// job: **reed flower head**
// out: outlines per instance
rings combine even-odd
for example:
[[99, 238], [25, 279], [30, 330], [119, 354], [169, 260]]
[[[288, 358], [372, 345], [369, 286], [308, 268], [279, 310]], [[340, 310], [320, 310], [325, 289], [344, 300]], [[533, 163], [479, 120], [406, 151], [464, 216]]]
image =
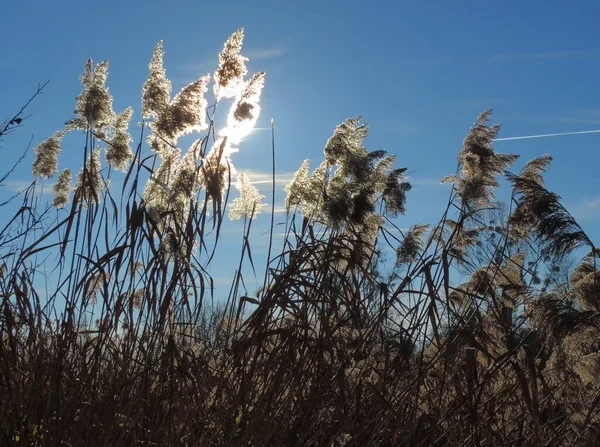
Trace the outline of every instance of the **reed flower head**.
[[177, 260], [186, 263], [188, 262], [189, 258], [186, 254], [186, 248], [173, 226], [167, 226], [160, 236], [160, 251], [163, 262], [168, 262], [173, 260]]
[[594, 245], [581, 227], [560, 202], [560, 196], [547, 190], [543, 185], [542, 173], [552, 159], [548, 156], [543, 156], [528, 163], [519, 175], [510, 174], [507, 176], [513, 185], [516, 206], [510, 217], [511, 231], [518, 237], [526, 237], [533, 231], [539, 242], [543, 243], [543, 254], [560, 258], [576, 248], [586, 245], [593, 249]]
[[397, 263], [405, 263], [414, 261], [419, 253], [423, 248], [423, 236], [430, 224], [416, 224], [409, 228], [408, 232], [405, 234], [404, 238], [396, 251]]
[[202, 162], [202, 172], [204, 184], [206, 191], [207, 197], [219, 203], [222, 199], [223, 193], [227, 187], [229, 178], [235, 171], [229, 156], [231, 152], [229, 148], [227, 138], [221, 138], [216, 141], [207, 155]]
[[35, 159], [32, 167], [33, 177], [49, 178], [57, 172], [58, 172], [58, 157], [61, 151], [61, 145], [64, 134], [63, 130], [55, 133], [48, 139], [38, 145], [35, 149]]
[[336, 268], [340, 271], [351, 270], [356, 268], [363, 269], [367, 267], [377, 249], [377, 241], [380, 228], [384, 225], [385, 221], [382, 215], [377, 213], [372, 212], [365, 215], [362, 222], [358, 224], [350, 223], [344, 227], [343, 237], [340, 241], [340, 258], [337, 262]]
[[131, 297], [132, 305], [134, 309], [141, 309], [145, 299], [148, 294], [148, 292], [146, 288], [141, 288], [134, 290], [134, 291]]
[[204, 145], [207, 139], [201, 138], [200, 139], [196, 139], [190, 146], [188, 150], [188, 152], [193, 152], [194, 155], [196, 159], [201, 159], [203, 156]]
[[174, 178], [175, 169], [181, 157], [181, 151], [178, 149], [169, 149], [161, 153], [162, 161], [160, 165], [152, 175], [147, 183], [144, 191], [143, 198], [148, 208], [153, 209], [158, 212], [162, 212], [169, 209], [170, 188]]
[[337, 126], [333, 134], [327, 142], [324, 148], [326, 159], [331, 165], [338, 163], [347, 157], [348, 154], [359, 156], [366, 156], [368, 152], [362, 144], [367, 135], [368, 131], [368, 126], [361, 122], [361, 117], [348, 118], [341, 124]]
[[95, 305], [97, 301], [97, 294], [102, 291], [103, 288], [110, 278], [110, 274], [104, 274], [103, 272], [99, 272], [91, 277], [86, 283], [84, 287], [84, 292], [86, 300], [91, 304]]
[[228, 119], [228, 127], [221, 132], [222, 137], [227, 135], [232, 144], [237, 144], [253, 130], [260, 113], [260, 108], [259, 104], [261, 92], [264, 86], [265, 78], [265, 73], [261, 72], [256, 74], [249, 80], [244, 89], [236, 99], [230, 111]]
[[304, 196], [309, 184], [308, 172], [309, 174], [309, 161], [307, 158], [296, 172], [292, 180], [284, 189], [286, 193], [286, 198], [285, 205], [288, 212], [292, 207], [301, 205]]
[[169, 104], [172, 87], [170, 80], [166, 77], [166, 72], [163, 65], [163, 59], [164, 53], [162, 40], [156, 44], [151, 61], [148, 66], [149, 70], [149, 75], [143, 86], [142, 93], [142, 111], [144, 118], [157, 118], [162, 114]]
[[391, 172], [393, 165], [396, 160], [396, 155], [385, 155], [376, 162], [373, 169], [371, 177], [372, 182], [374, 187], [376, 191], [382, 191], [385, 189], [387, 182], [389, 173]]
[[242, 218], [253, 218], [260, 214], [262, 209], [266, 205], [260, 202], [265, 196], [261, 194], [255, 186], [251, 184], [249, 178], [243, 173], [239, 173], [238, 180], [236, 186], [240, 194], [240, 197], [234, 199], [229, 210], [229, 218], [232, 220], [236, 220]]
[[505, 265], [498, 269], [497, 273], [495, 276], [495, 282], [506, 290], [516, 289], [521, 291], [525, 285], [523, 277], [524, 272], [525, 252], [520, 252], [509, 257], [506, 261]]
[[404, 174], [408, 168], [404, 167], [392, 171], [388, 174], [383, 192], [383, 199], [385, 203], [385, 210], [393, 216], [396, 216], [405, 212], [405, 208], [407, 193], [412, 189], [412, 185], [408, 182], [404, 181]]
[[186, 204], [193, 199], [202, 184], [201, 171], [200, 167], [196, 163], [196, 156], [193, 149], [190, 149], [176, 167], [173, 178], [170, 188], [172, 197], [172, 204]]
[[523, 198], [527, 197], [531, 200], [520, 200], [510, 216], [510, 229], [513, 234], [519, 237], [527, 237], [534, 228], [537, 221], [535, 210], [540, 211], [549, 201], [545, 200], [555, 198], [550, 195], [545, 198], [544, 190], [545, 192], [543, 174], [553, 159], [550, 155], [546, 154], [526, 163], [518, 176], [511, 174], [507, 176], [512, 183], [517, 193], [523, 192]]
[[147, 141], [151, 149], [162, 157], [176, 147], [172, 140], [165, 138], [156, 132], [154, 132], [148, 136]]
[[499, 125], [487, 126], [492, 110], [490, 109], [483, 112], [478, 118], [463, 141], [463, 145], [458, 154], [458, 159], [461, 172], [458, 176], [448, 176], [441, 181], [446, 182], [456, 182], [458, 192], [463, 203], [469, 208], [485, 206], [489, 204], [494, 195], [492, 190], [500, 186], [495, 176], [504, 172], [519, 157], [516, 155], [496, 153], [493, 148], [493, 141], [497, 136], [500, 129]]
[[111, 124], [114, 118], [114, 113], [112, 109], [112, 98], [106, 85], [109, 64], [108, 61], [103, 61], [94, 68], [92, 60], [88, 58], [84, 72], [80, 77], [84, 89], [77, 98], [76, 107], [76, 111], [78, 118], [72, 123], [78, 123], [83, 127], [87, 127], [100, 129]]
[[360, 232], [361, 238], [372, 250], [376, 250], [376, 241], [379, 234], [379, 230], [383, 227], [385, 223], [385, 219], [382, 215], [377, 213], [372, 212], [367, 215], [361, 225], [361, 230]]
[[535, 158], [526, 163], [519, 175], [521, 178], [531, 182], [533, 182], [543, 187], [545, 184], [543, 176], [544, 171], [546, 170], [552, 161], [552, 157], [548, 154], [543, 155]]
[[154, 130], [160, 133], [160, 135], [170, 140], [176, 140], [181, 136], [196, 131], [207, 129], [206, 116], [207, 101], [204, 97], [209, 79], [209, 75], [206, 75], [182, 88], [182, 89], [159, 115], [154, 125]]
[[68, 201], [70, 192], [71, 184], [71, 178], [72, 178], [70, 169], [67, 168], [62, 171], [53, 187], [54, 198], [53, 199], [53, 206], [60, 208], [64, 208]]
[[114, 135], [108, 142], [109, 146], [106, 152], [106, 161], [110, 164], [117, 170], [126, 171], [130, 161], [133, 157], [133, 153], [130, 146], [132, 139], [128, 131], [128, 127], [134, 110], [130, 107], [117, 116], [114, 123]]
[[89, 156], [84, 166], [80, 171], [78, 175], [75, 187], [76, 194], [75, 196], [77, 200], [87, 206], [90, 204], [97, 204], [100, 200], [100, 192], [105, 189], [105, 184], [100, 172], [101, 168], [100, 155], [100, 148], [95, 148]]
[[240, 55], [244, 37], [244, 31], [242, 27], [231, 35], [225, 43], [223, 49], [219, 55], [219, 66], [214, 75], [215, 82], [214, 87], [214, 94], [217, 99], [234, 97], [238, 95], [243, 87], [243, 79], [247, 72], [245, 63], [248, 59]]
[[322, 217], [321, 215], [322, 207], [324, 203], [324, 194], [328, 180], [328, 164], [325, 159], [313, 172], [308, 181], [308, 185], [303, 196], [301, 206], [301, 212], [304, 217]]
[[346, 223], [348, 217], [352, 215], [354, 211], [354, 204], [353, 200], [354, 196], [353, 189], [353, 185], [349, 182], [347, 182], [342, 169], [338, 168], [335, 173], [331, 178], [327, 185], [326, 194], [326, 199], [323, 204], [323, 210], [330, 224], [337, 228]]
[[578, 303], [583, 310], [590, 311], [600, 311], [600, 271], [594, 265], [594, 257], [588, 255], [576, 266], [570, 278], [571, 291], [571, 295]]

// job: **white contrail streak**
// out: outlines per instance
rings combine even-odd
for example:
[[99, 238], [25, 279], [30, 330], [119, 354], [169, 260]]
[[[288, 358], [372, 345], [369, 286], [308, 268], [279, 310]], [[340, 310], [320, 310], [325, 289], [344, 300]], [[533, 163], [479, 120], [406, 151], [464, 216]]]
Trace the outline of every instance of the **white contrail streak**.
[[523, 136], [514, 137], [500, 138], [495, 139], [494, 141], [506, 141], [517, 140], [528, 139], [541, 138], [561, 136], [588, 134], [600, 133], [600, 129], [596, 130], [592, 130], [573, 132], [568, 132], [548, 134], [543, 134]]

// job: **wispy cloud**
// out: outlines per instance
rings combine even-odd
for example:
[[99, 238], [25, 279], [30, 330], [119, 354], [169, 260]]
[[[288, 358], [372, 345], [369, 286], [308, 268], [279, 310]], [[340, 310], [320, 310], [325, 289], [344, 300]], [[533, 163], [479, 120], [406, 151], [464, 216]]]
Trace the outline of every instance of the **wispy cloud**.
[[486, 60], [492, 63], [500, 63], [518, 61], [544, 61], [588, 58], [591, 56], [589, 52], [583, 51], [552, 51], [550, 52], [515, 53], [498, 53], [491, 56]]
[[[3, 182], [0, 186], [13, 193], [18, 193], [22, 192], [31, 186], [33, 180], [12, 180], [8, 179]], [[38, 188], [38, 193], [51, 193], [52, 191], [53, 183], [45, 183], [43, 190], [40, 188]]]
[[414, 177], [410, 176], [406, 178], [408, 182], [415, 186], [440, 186], [444, 187], [448, 185], [445, 183], [441, 183], [439, 178], [425, 177]]
[[[272, 172], [265, 172], [249, 170], [242, 170], [248, 177], [251, 183], [257, 185], [271, 185], [272, 181]], [[445, 184], [440, 183], [440, 179], [432, 177], [418, 177], [408, 176], [407, 181], [416, 186], [445, 186]], [[275, 180], [275, 184], [279, 186], [286, 186], [291, 182], [295, 174], [294, 170], [289, 172], [276, 173]], [[237, 177], [232, 180], [237, 181]]]
[[260, 60], [273, 59], [281, 57], [289, 53], [290, 49], [286, 40], [275, 45], [267, 47], [261, 48], [250, 48], [242, 54], [247, 57], [251, 60]]
[[[264, 172], [248, 170], [242, 170], [243, 173], [247, 175], [251, 183], [259, 185], [262, 184], [272, 184], [273, 176], [271, 172]], [[286, 172], [282, 173], [276, 173], [275, 178], [275, 185], [287, 185], [293, 178], [296, 172]]]

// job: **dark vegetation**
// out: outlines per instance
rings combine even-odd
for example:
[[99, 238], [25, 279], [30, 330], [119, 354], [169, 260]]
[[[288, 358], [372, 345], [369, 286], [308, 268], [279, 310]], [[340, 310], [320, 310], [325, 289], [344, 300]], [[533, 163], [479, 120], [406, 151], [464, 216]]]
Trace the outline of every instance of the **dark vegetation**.
[[[403, 232], [397, 226], [411, 188], [389, 154], [362, 146], [368, 129], [356, 118], [343, 122], [324, 147], [325, 160], [310, 176], [305, 162], [288, 188], [284, 246], [273, 245], [262, 288], [251, 297], [244, 292], [243, 265], [255, 267], [251, 254], [251, 224], [262, 198], [242, 189], [236, 203], [229, 199], [232, 144], [237, 144], [235, 130], [256, 121], [264, 73], [241, 82], [247, 71], [239, 53], [242, 35], [240, 30], [226, 42], [213, 88], [217, 99], [235, 98], [226, 130], [215, 131], [214, 110], [203, 98], [211, 78], [200, 78], [171, 99], [170, 85], [162, 67], [162, 45], [157, 46], [143, 94], [144, 123], [136, 148], [130, 150], [128, 128], [131, 111], [115, 114], [105, 84], [108, 64], [87, 65], [75, 120], [36, 148], [35, 183], [2, 206], [16, 211], [0, 228], [0, 445], [76, 445], [433, 446], [576, 446], [600, 444], [600, 278], [597, 249], [553, 193], [545, 188], [542, 175], [552, 159], [546, 154], [527, 163], [518, 174], [508, 172], [516, 157], [495, 152], [492, 145], [500, 127], [488, 125], [489, 111], [480, 116], [464, 140], [446, 209], [434, 226], [416, 225]], [[213, 283], [206, 270], [217, 247], [228, 206], [245, 222], [239, 265], [226, 300], [212, 297]], [[83, 168], [73, 189], [66, 170], [55, 179], [53, 207], [38, 194], [42, 178], [55, 177], [62, 138], [72, 130], [81, 130]], [[176, 138], [200, 129], [207, 132], [181, 157]], [[2, 138], [25, 123], [23, 110], [0, 126]], [[502, 177], [513, 191], [507, 204], [496, 201], [494, 194]], [[99, 146], [106, 152], [107, 167], [101, 168]]]

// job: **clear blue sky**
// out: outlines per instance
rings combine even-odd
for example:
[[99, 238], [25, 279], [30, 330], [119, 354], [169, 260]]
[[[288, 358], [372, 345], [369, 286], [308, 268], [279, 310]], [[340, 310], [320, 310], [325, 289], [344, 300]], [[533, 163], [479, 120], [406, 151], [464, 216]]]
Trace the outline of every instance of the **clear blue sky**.
[[[80, 89], [78, 78], [87, 57], [110, 60], [109, 86], [118, 112], [131, 104], [139, 121], [140, 89], [147, 74], [147, 64], [157, 40], [164, 39], [166, 68], [175, 89], [214, 69], [224, 40], [241, 25], [247, 30], [243, 54], [250, 57], [249, 71], [267, 71], [259, 127], [267, 127], [271, 118], [276, 120], [278, 169], [283, 178], [309, 157], [315, 166], [322, 158], [322, 147], [337, 123], [348, 117], [361, 114], [372, 130], [366, 144], [371, 150], [384, 149], [398, 155], [398, 164], [408, 166], [414, 186], [409, 198], [406, 225], [437, 220], [447, 197], [447, 187], [435, 185], [440, 177], [453, 172], [462, 139], [479, 113], [489, 107], [495, 108], [494, 121], [503, 124], [501, 137], [600, 129], [600, 33], [598, 26], [600, 3], [591, 1], [568, 2], [522, 1], [487, 2], [475, 1], [386, 2], [318, 1], [291, 2], [283, 1], [208, 2], [120, 1], [85, 2], [32, 0], [26, 3], [4, 2], [0, 10], [0, 34], [3, 46], [0, 68], [0, 114], [6, 117], [25, 101], [40, 82], [51, 80], [43, 96], [34, 103], [25, 127], [2, 143], [3, 161], [15, 156], [33, 135], [33, 146], [49, 136], [73, 115], [74, 99]], [[560, 194], [584, 228], [598, 240], [600, 217], [600, 133], [552, 138], [497, 142], [497, 150], [522, 155], [516, 169], [527, 160], [548, 152], [555, 158], [547, 178], [549, 188]], [[242, 144], [233, 161], [239, 169], [263, 172], [270, 170], [268, 132], [258, 132]], [[80, 145], [66, 141], [62, 157], [80, 156]], [[30, 156], [27, 164], [16, 173], [15, 180], [30, 180]], [[267, 227], [266, 218], [257, 226]]]

